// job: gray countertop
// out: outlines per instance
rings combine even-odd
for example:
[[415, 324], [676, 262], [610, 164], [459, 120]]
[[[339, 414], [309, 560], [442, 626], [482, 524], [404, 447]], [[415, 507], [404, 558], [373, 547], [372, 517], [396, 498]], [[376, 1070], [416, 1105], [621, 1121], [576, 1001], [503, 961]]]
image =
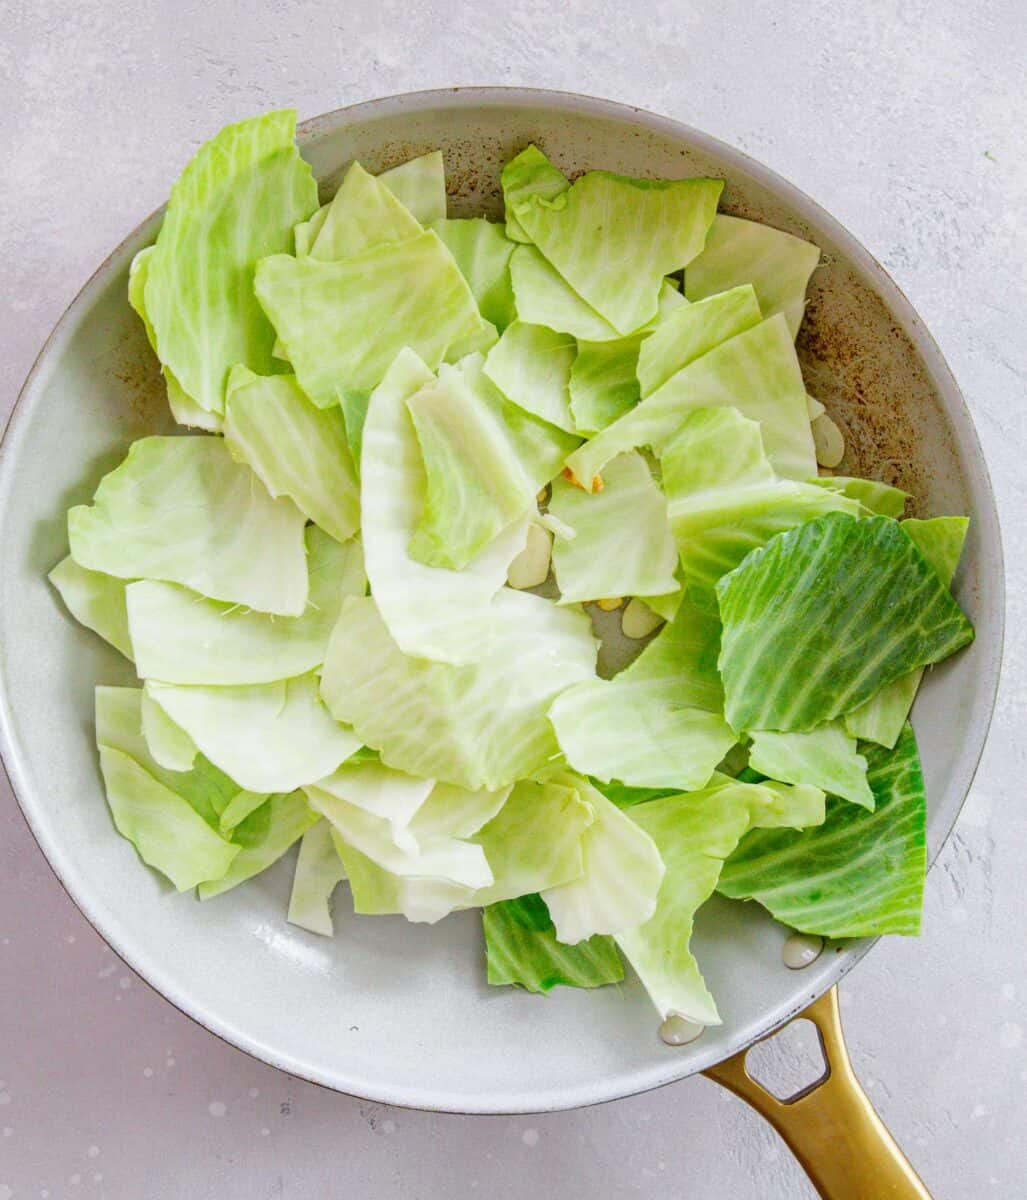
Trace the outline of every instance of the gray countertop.
[[[122, 236], [159, 203], [191, 150], [228, 120], [289, 103], [304, 117], [376, 95], [461, 83], [523, 84], [601, 94], [678, 117], [763, 160], [820, 202], [881, 258], [933, 331], [965, 392], [989, 459], [1003, 517], [1010, 590], [1005, 676], [989, 745], [962, 819], [929, 879], [923, 939], [883, 942], [845, 982], [841, 993], [851, 1052], [872, 1099], [939, 1199], [1020, 1198], [1027, 1173], [1024, 914], [1027, 531], [1023, 462], [1027, 444], [1027, 155], [1026, 27], [1020, 0], [915, 0], [844, 5], [650, 0], [643, 19], [612, 3], [482, 5], [425, 2], [233, 4], [217, 0], [112, 5], [101, 0], [4, 5], [0, 113], [4, 159], [0, 175], [0, 421], [7, 412], [42, 341], [80, 285]], [[258, 1199], [264, 1197], [620, 1197], [781, 1200], [814, 1195], [775, 1134], [732, 1097], [702, 1079], [590, 1110], [527, 1118], [461, 1118], [389, 1109], [321, 1090], [252, 1060], [191, 1023], [125, 968], [79, 915], [38, 853], [6, 785], [0, 783], [0, 1200], [59, 1197]]]

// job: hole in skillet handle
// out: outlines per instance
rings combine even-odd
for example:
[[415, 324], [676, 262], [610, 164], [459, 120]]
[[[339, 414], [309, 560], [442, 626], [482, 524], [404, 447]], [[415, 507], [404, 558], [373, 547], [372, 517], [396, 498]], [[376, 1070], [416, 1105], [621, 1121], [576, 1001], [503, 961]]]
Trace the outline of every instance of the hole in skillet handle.
[[776, 1034], [752, 1046], [747, 1053], [745, 1063], [747, 1073], [756, 1083], [782, 1103], [793, 1103], [819, 1086], [829, 1077], [830, 1069], [819, 1030], [809, 1018], [801, 1017], [795, 1019]]

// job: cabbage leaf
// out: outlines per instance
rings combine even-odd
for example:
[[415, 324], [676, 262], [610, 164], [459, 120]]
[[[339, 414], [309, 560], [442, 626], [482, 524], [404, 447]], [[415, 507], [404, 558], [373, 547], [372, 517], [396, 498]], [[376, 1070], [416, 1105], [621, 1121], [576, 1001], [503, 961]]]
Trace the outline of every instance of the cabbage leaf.
[[298, 791], [283, 795], [273, 795], [234, 828], [232, 833], [233, 841], [240, 847], [227, 872], [219, 877], [213, 877], [199, 885], [198, 893], [200, 900], [207, 900], [237, 886], [273, 865], [317, 822], [317, 814], [311, 811], [302, 792]]
[[455, 261], [435, 233], [428, 231], [400, 242], [381, 243], [353, 257], [329, 262], [280, 254], [263, 259], [256, 268], [255, 283], [257, 296], [286, 346], [300, 387], [318, 407], [327, 408], [339, 403], [342, 394], [366, 393], [379, 384], [399, 351], [408, 346], [433, 369], [441, 363], [451, 344], [480, 332], [483, 325], [474, 298]]
[[688, 264], [702, 250], [724, 182], [711, 179], [661, 180], [633, 179], [603, 171], [591, 171], [582, 176], [566, 191], [548, 200], [535, 191], [512, 202], [513, 212], [521, 228], [570, 286], [622, 335], [631, 334], [656, 315], [659, 290], [664, 276]]
[[686, 415], [693, 409], [709, 407], [735, 407], [748, 418], [759, 423], [766, 452], [774, 471], [785, 479], [806, 480], [818, 474], [804, 385], [793, 343], [782, 315], [777, 315], [728, 339], [683, 367], [643, 401], [569, 456], [567, 464], [581, 481], [591, 480], [615, 454], [640, 446], [651, 446], [658, 454], [679, 429]]
[[82, 624], [96, 633], [131, 661], [133, 653], [129, 632], [125, 595], [126, 581], [107, 574], [82, 567], [68, 554], [47, 576], [57, 590], [70, 613]]
[[731, 898], [757, 900], [780, 922], [800, 931], [838, 938], [875, 936], [887, 933], [914, 935], [920, 931], [922, 895], [926, 869], [926, 814], [923, 782], [914, 734], [907, 722], [894, 750], [861, 743], [868, 762], [868, 780], [876, 800], [874, 810], [855, 808], [841, 799], [829, 799], [824, 824], [804, 831], [755, 830], [746, 836], [725, 866], [717, 889]]
[[253, 292], [254, 267], [259, 259], [292, 249], [294, 225], [310, 217], [318, 207], [316, 182], [294, 143], [296, 116], [293, 110], [283, 110], [228, 126], [198, 151], [173, 187], [154, 251], [147, 261], [144, 295], [145, 311], [155, 339], [158, 358], [198, 409], [221, 414], [228, 369], [239, 362], [260, 373], [271, 374], [274, 333]]
[[869, 809], [874, 807], [874, 796], [867, 781], [867, 760], [858, 752], [856, 738], [848, 736], [841, 721], [832, 721], [805, 732], [752, 731], [749, 763], [752, 769], [774, 780], [800, 785], [810, 785]]
[[544, 901], [537, 895], [528, 895], [484, 907], [482, 914], [486, 953], [487, 977], [490, 985], [518, 985], [530, 992], [546, 994], [558, 985], [588, 988], [621, 981], [624, 976], [623, 966], [614, 941], [610, 938], [597, 935], [575, 945], [565, 945], [557, 939], [552, 921]]
[[503, 226], [480, 218], [438, 220], [430, 226], [452, 254], [476, 301], [482, 318], [502, 331], [516, 319], [516, 313], [509, 264], [515, 244], [507, 238]]
[[836, 512], [774, 537], [716, 585], [723, 630], [719, 663], [725, 689], [727, 719], [735, 729], [808, 730], [858, 706], [883, 687], [918, 666], [940, 661], [973, 639], [972, 627], [933, 569], [895, 520], [874, 516], [860, 520]]
[[342, 413], [338, 408], [321, 410], [310, 402], [291, 375], [257, 376], [244, 367], [235, 367], [229, 377], [226, 393], [225, 440], [233, 457], [249, 465], [273, 497], [287, 495], [303, 514], [341, 543], [349, 540], [359, 529], [359, 486]]
[[287, 914], [287, 920], [292, 924], [330, 938], [335, 933], [330, 900], [336, 886], [345, 876], [345, 869], [332, 838], [330, 824], [325, 820], [320, 820], [303, 834], [297, 858]]
[[444, 160], [441, 150], [433, 150], [382, 172], [377, 177], [418, 221], [425, 226], [445, 218], [447, 209], [447, 199]]
[[554, 777], [553, 782], [572, 787], [591, 808], [595, 817], [582, 836], [582, 875], [578, 879], [542, 890], [540, 894], [547, 907], [560, 943], [577, 944], [597, 934], [616, 934], [643, 924], [653, 916], [665, 868], [654, 842], [644, 830], [613, 804], [584, 778], [567, 772]]
[[265, 683], [303, 674], [320, 665], [345, 595], [363, 596], [366, 586], [360, 542], [350, 541], [342, 545], [314, 526], [306, 532], [310, 593], [302, 616], [283, 618], [208, 599], [177, 585], [146, 581], [129, 584], [126, 590], [128, 623], [139, 676], [168, 683], [210, 685], [236, 685]]
[[501, 173], [501, 182], [506, 212], [506, 233], [509, 238], [517, 242], [530, 242], [531, 238], [520, 225], [514, 213], [515, 206], [534, 195], [551, 200], [569, 188], [570, 182], [536, 145], [530, 144], [505, 164]]
[[[849, 735], [873, 741], [890, 748], [896, 745], [909, 714], [923, 675], [923, 668], [919, 667], [890, 683], [861, 705], [846, 714], [845, 727]], [[969, 520], [962, 517], [939, 517], [926, 520], [910, 519], [901, 523], [902, 530], [909, 536], [946, 587], [950, 586], [961, 556]]]
[[628, 453], [611, 460], [602, 475], [602, 490], [592, 495], [563, 478], [554, 479], [548, 511], [575, 532], [573, 537], [557, 536], [553, 550], [553, 567], [564, 604], [624, 596], [655, 597], [676, 591], [678, 585], [675, 576], [677, 553], [667, 516], [667, 504], [644, 459], [637, 453]]
[[406, 402], [426, 385], [434, 383], [434, 376], [413, 352], [405, 349], [396, 358], [385, 379], [372, 395], [363, 434], [361, 489], [362, 529], [367, 574], [378, 610], [392, 638], [403, 653], [446, 662], [471, 662], [491, 640], [496, 618], [490, 602], [505, 581], [507, 567], [524, 544], [524, 523], [514, 522], [461, 571], [426, 565], [411, 555], [410, 545], [425, 507], [427, 484], [420, 448]]
[[752, 284], [764, 318], [782, 312], [794, 339], [804, 314], [806, 289], [810, 278], [820, 259], [820, 251], [817, 246], [768, 225], [718, 213], [714, 218], [702, 252], [689, 264], [685, 274], [685, 295], [689, 301], [699, 301], [743, 284]]
[[182, 584], [209, 597], [287, 616], [301, 614], [307, 599], [308, 581], [303, 537], [304, 517], [289, 498], [273, 499], [249, 467], [234, 461], [221, 437], [149, 437], [134, 441], [124, 462], [100, 481], [91, 506], [79, 505], [68, 510], [68, 530], [72, 556], [80, 566], [125, 579], [152, 579]]
[[395, 643], [373, 599], [345, 600], [322, 671], [321, 691], [334, 717], [352, 726], [363, 743], [380, 751], [384, 764], [423, 777], [446, 781], [471, 790], [496, 789], [540, 772], [559, 750], [545, 711], [561, 690], [594, 674], [596, 651], [588, 619], [582, 612], [559, 607], [534, 595], [504, 589], [494, 601], [496, 628], [492, 643], [475, 663], [453, 665], [406, 657]]
[[182, 686], [149, 681], [145, 691], [192, 739], [206, 757], [247, 790], [267, 793], [288, 792], [328, 775], [362, 746], [359, 738], [333, 720], [319, 698], [317, 677], [311, 674], [271, 683], [232, 687]]

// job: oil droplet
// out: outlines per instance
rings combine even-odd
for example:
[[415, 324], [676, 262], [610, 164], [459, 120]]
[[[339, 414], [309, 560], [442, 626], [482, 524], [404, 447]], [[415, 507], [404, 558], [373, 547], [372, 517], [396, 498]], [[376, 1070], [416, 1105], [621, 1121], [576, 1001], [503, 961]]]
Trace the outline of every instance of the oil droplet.
[[99, 1156], [100, 1152], [99, 1146], [94, 1145], [88, 1146], [87, 1153], [88, 1157], [95, 1158]]
[[222, 1117], [226, 1114], [227, 1106], [222, 1101], [213, 1101], [208, 1106], [208, 1110], [211, 1116], [218, 1118]]
[[521, 1139], [524, 1145], [529, 1147], [533, 1147], [537, 1145], [539, 1140], [539, 1134], [536, 1129], [530, 1128], [524, 1130], [521, 1135]]
[[659, 1033], [662, 1040], [668, 1045], [677, 1046], [685, 1045], [697, 1039], [704, 1032], [704, 1025], [694, 1022], [679, 1014], [671, 1014], [660, 1026]]
[[785, 942], [782, 951], [782, 960], [789, 969], [798, 970], [807, 967], [819, 957], [823, 949], [823, 938], [819, 936], [797, 933], [793, 933]]

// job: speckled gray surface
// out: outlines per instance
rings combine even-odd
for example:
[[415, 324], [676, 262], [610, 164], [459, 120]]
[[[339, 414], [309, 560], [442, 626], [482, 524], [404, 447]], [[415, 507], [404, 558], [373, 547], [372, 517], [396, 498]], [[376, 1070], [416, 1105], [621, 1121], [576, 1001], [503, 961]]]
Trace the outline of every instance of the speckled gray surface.
[[[626, 30], [615, 4], [508, 6], [489, 15], [472, 4], [274, 5], [140, 3], [121, 15], [97, 0], [4, 7], [0, 118], [6, 155], [0, 178], [0, 414], [5, 413], [46, 334], [87, 275], [119, 239], [159, 202], [191, 149], [224, 122], [272, 105], [294, 103], [303, 116], [393, 91], [487, 81], [602, 93], [679, 117], [755, 155], [819, 200], [883, 260], [933, 331], [963, 387], [985, 446], [1003, 515], [1010, 598], [1005, 674], [991, 740], [959, 826], [929, 880], [925, 938], [881, 944], [845, 983], [842, 996], [851, 1052], [874, 1101], [939, 1198], [1020, 1197], [1027, 1166], [1023, 1129], [1027, 1075], [1022, 877], [1027, 828], [1022, 789], [1027, 678], [1022, 461], [1026, 445], [1027, 176], [1021, 147], [1027, 107], [1021, 79], [1027, 36], [1016, 0], [954, 1], [860, 4], [831, 12], [815, 4], [649, 3], [644, 25]], [[237, 1198], [371, 1195], [377, 1198], [645, 1196], [781, 1200], [814, 1195], [776, 1137], [735, 1100], [701, 1079], [596, 1109], [528, 1119], [441, 1117], [366, 1105], [295, 1081], [211, 1038], [125, 970], [81, 918], [49, 872], [4, 785], [0, 785], [0, 1200], [62, 1196]]]

